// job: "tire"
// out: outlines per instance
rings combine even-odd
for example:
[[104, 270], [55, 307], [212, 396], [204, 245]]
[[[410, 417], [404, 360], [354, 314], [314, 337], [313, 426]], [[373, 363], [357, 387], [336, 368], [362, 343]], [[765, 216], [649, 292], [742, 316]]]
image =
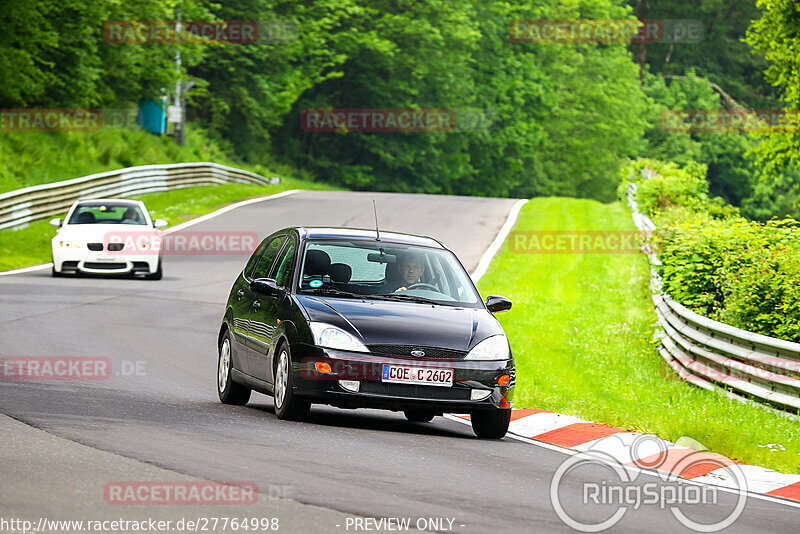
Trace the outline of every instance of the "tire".
[[245, 405], [249, 400], [251, 393], [251, 389], [244, 386], [233, 381], [231, 373], [232, 365], [230, 333], [226, 332], [219, 347], [219, 353], [217, 371], [217, 388], [219, 399], [223, 404], [238, 405]]
[[475, 411], [471, 415], [471, 422], [474, 433], [480, 438], [489, 439], [499, 439], [504, 437], [508, 430], [511, 417], [511, 409], [492, 409], [488, 410]]
[[275, 371], [275, 381], [273, 397], [274, 399], [275, 413], [279, 419], [300, 421], [306, 417], [310, 409], [311, 403], [309, 399], [299, 397], [293, 393], [293, 382], [291, 364], [291, 357], [287, 343], [282, 343], [278, 350], [278, 359]]
[[54, 277], [63, 277], [66, 275], [63, 273], [63, 269], [62, 271], [57, 271], [55, 267], [55, 263], [54, 258], [55, 257], [51, 256], [51, 261], [52, 265], [51, 270], [51, 276]]
[[435, 411], [422, 408], [424, 409], [412, 409], [404, 410], [404, 414], [408, 421], [415, 422], [423, 423], [430, 422], [436, 415]]
[[163, 276], [162, 262], [160, 257], [159, 259], [156, 271], [153, 273], [145, 275], [145, 279], [150, 280], [161, 280]]

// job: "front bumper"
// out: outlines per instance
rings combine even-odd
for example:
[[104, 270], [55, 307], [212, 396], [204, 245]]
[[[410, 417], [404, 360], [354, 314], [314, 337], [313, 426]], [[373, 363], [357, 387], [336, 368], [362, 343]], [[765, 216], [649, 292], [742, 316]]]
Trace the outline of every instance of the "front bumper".
[[[481, 409], [511, 409], [516, 372], [513, 358], [495, 361], [393, 357], [320, 348], [312, 345], [300, 344], [293, 349], [294, 394], [312, 397], [314, 402], [326, 403], [345, 408], [368, 407], [398, 410], [413, 408], [427, 408], [442, 412], [471, 411]], [[451, 387], [428, 385], [385, 382], [381, 379], [383, 363], [426, 368], [454, 369], [454, 381]], [[349, 391], [340, 386], [339, 380], [359, 382], [359, 392]], [[324, 362], [331, 366], [331, 373], [320, 373], [316, 368], [316, 362]], [[479, 390], [489, 396], [472, 401], [472, 390]], [[497, 379], [508, 374], [510, 378], [507, 385], [499, 385]]]
[[157, 270], [159, 259], [157, 255], [149, 254], [116, 254], [100, 251], [63, 252], [54, 250], [53, 255], [54, 268], [58, 272], [78, 272], [94, 274], [112, 274], [153, 273]]

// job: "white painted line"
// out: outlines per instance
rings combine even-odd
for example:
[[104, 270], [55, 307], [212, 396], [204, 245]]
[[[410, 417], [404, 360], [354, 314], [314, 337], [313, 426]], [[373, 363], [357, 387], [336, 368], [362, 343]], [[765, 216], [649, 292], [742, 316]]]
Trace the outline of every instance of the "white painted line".
[[172, 233], [214, 218], [218, 216], [238, 208], [256, 203], [272, 200], [292, 195], [302, 191], [298, 189], [294, 189], [268, 196], [251, 199], [235, 203], [219, 209], [210, 213], [180, 224], [162, 232], [162, 235], [168, 235]]
[[476, 285], [480, 279], [486, 272], [492, 260], [502, 246], [504, 241], [516, 222], [520, 211], [523, 205], [529, 201], [526, 199], [521, 199], [516, 202], [510, 211], [506, 221], [493, 241], [481, 258], [478, 265], [471, 275], [473, 281]]
[[[747, 486], [749, 490], [757, 493], [765, 493], [792, 485], [800, 481], [800, 475], [786, 474], [778, 472], [758, 466], [739, 464], [739, 467], [747, 482]], [[721, 485], [728, 487], [736, 487], [736, 481], [728, 481], [727, 478], [731, 475], [724, 468], [720, 468], [705, 475], [693, 479], [695, 481]]]
[[[268, 201], [287, 196], [303, 191], [304, 190], [294, 189], [271, 195], [243, 201], [226, 206], [208, 214], [199, 217], [178, 225], [162, 232], [162, 235], [167, 235], [191, 226], [211, 219], [240, 207], [260, 202]], [[39, 265], [1, 272], [0, 276], [6, 276], [10, 275], [21, 274], [47, 269], [52, 267], [52, 263], [47, 263]]]
[[37, 271], [45, 269], [52, 267], [53, 263], [47, 263], [45, 264], [37, 265], [8, 271], [0, 272], [0, 276], [5, 276], [25, 273]]

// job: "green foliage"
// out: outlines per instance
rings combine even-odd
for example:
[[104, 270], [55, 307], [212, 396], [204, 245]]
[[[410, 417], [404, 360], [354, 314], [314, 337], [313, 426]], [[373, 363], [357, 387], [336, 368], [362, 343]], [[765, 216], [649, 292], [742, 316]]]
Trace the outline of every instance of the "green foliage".
[[[697, 313], [746, 330], [793, 341], [800, 341], [800, 308], [797, 304], [800, 293], [800, 224], [794, 219], [771, 220], [764, 224], [749, 221], [739, 216], [736, 209], [723, 203], [720, 198], [709, 198], [704, 166], [691, 162], [683, 169], [673, 162], [662, 162], [654, 160], [636, 160], [627, 169], [620, 193], [627, 187], [626, 180], [635, 180], [637, 184], [637, 200], [641, 211], [654, 219], [657, 229], [654, 241], [661, 264], [658, 268], [665, 292]], [[645, 167], [656, 172], [649, 179], [638, 178]]]
[[188, 129], [186, 146], [178, 146], [171, 138], [154, 136], [142, 130], [113, 127], [104, 128], [95, 132], [10, 132], [0, 133], [0, 192], [137, 165], [199, 161], [214, 161], [223, 163], [229, 159], [225, 154], [201, 129]]

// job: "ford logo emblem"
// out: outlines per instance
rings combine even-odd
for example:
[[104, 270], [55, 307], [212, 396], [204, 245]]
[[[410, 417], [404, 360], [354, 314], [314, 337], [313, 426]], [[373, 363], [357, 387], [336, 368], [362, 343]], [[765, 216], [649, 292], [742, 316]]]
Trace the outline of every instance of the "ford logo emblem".
[[412, 350], [411, 353], [412, 356], [417, 357], [421, 357], [425, 356], [425, 352], [424, 352], [420, 350]]

